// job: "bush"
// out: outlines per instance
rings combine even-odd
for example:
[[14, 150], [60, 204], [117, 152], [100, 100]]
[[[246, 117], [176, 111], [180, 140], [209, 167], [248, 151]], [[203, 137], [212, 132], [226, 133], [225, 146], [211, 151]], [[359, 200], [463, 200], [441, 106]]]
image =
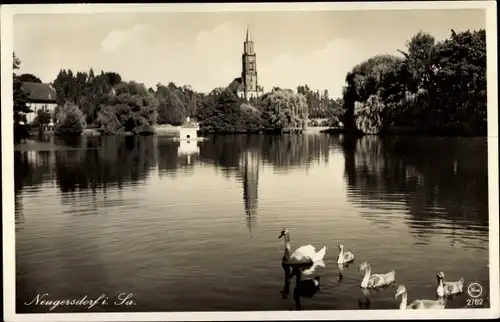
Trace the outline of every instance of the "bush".
[[107, 106], [98, 111], [97, 118], [98, 128], [101, 133], [105, 135], [110, 135], [125, 132], [124, 128], [120, 122], [112, 107]]
[[75, 104], [71, 103], [65, 103], [64, 107], [59, 111], [57, 123], [55, 127], [55, 135], [81, 135], [86, 126], [85, 118], [83, 114], [80, 110]]
[[36, 126], [45, 125], [50, 123], [52, 119], [50, 112], [43, 110], [38, 110], [37, 113], [37, 115], [33, 121], [32, 125], [36, 127]]

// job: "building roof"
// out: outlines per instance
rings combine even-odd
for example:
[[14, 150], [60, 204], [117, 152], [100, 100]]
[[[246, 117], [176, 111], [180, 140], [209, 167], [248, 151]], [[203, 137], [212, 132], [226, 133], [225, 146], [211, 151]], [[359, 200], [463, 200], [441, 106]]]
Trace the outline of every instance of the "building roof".
[[49, 84], [44, 83], [24, 82], [23, 81], [22, 88], [28, 95], [29, 102], [38, 103], [56, 103], [56, 97], [57, 97], [55, 89]]
[[[241, 77], [239, 78], [235, 78], [231, 84], [230, 83], [230, 88], [237, 93], [239, 93], [244, 92], [245, 86], [243, 82]], [[257, 88], [257, 92], [263, 93], [263, 87], [258, 85]]]
[[181, 126], [181, 128], [190, 129], [190, 128], [192, 129], [193, 128], [197, 128], [197, 126], [191, 122], [188, 121], [184, 122]]
[[228, 87], [231, 91], [235, 92], [234, 91], [238, 92], [243, 90], [243, 84], [242, 79], [241, 77], [237, 77], [239, 78], [235, 78], [229, 85]]

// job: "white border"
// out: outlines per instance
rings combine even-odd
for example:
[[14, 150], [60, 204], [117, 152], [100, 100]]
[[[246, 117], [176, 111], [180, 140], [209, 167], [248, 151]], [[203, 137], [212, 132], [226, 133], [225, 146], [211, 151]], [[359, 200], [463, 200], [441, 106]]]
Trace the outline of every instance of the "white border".
[[[254, 320], [330, 320], [343, 319], [348, 320], [367, 319], [384, 320], [407, 319], [458, 319], [499, 317], [499, 237], [498, 178], [498, 133], [497, 56], [496, 1], [442, 1], [428, 2], [321, 3], [298, 3], [212, 4], [208, 3], [198, 4], [57, 4], [31, 5], [1, 5], [1, 87], [2, 107], [1, 111], [2, 129], [2, 205], [3, 209], [4, 315], [6, 321], [129, 321], [134, 320], [155, 321]], [[356, 310], [310, 311], [216, 312], [136, 313], [88, 313], [68, 314], [64, 313], [22, 314], [15, 314], [15, 259], [14, 216], [10, 215], [14, 213], [13, 140], [12, 103], [12, 17], [14, 13], [30, 13], [34, 14], [47, 13], [86, 13], [151, 12], [206, 12], [229, 11], [302, 11], [337, 10], [396, 10], [429, 9], [485, 9], [486, 15], [487, 60], [488, 140], [489, 217], [490, 295], [490, 309], [425, 310]]]

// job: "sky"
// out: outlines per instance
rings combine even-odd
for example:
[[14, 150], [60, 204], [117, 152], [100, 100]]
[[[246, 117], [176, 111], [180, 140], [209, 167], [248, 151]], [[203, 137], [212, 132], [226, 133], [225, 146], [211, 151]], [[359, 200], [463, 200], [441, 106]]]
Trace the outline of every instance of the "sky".
[[267, 91], [275, 86], [294, 89], [299, 85], [306, 85], [315, 90], [328, 90], [330, 97], [341, 97], [346, 73], [357, 64], [377, 54], [398, 54], [398, 49], [404, 50], [406, 41], [420, 31], [431, 33], [438, 41], [449, 37], [451, 28], [456, 31], [475, 30], [486, 27], [485, 11], [477, 9], [448, 9], [442, 10], [307, 11], [202, 12], [65, 14], [20, 14], [13, 16], [14, 49], [21, 62], [20, 73], [32, 73], [45, 82], [53, 81], [61, 68], [76, 71], [87, 71], [92, 67], [95, 72], [112, 71], [121, 74], [123, 79], [129, 81], [133, 80], [154, 88], [157, 83], [167, 84], [172, 81], [178, 85], [190, 85], [195, 91], [208, 92], [219, 86], [226, 86], [235, 78], [241, 75], [241, 57], [246, 30], [248, 25], [257, 56], [258, 83]]

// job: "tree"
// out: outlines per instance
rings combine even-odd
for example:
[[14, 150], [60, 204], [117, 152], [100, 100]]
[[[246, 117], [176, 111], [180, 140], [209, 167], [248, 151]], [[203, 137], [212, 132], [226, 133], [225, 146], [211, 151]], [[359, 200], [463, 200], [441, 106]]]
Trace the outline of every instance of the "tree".
[[86, 126], [84, 114], [80, 110], [75, 104], [70, 102], [66, 102], [64, 106], [60, 111], [58, 115], [58, 119], [55, 128], [55, 135], [81, 135]]
[[[14, 139], [16, 143], [23, 139], [27, 138], [30, 134], [30, 127], [27, 123], [26, 114], [32, 112], [28, 105], [28, 97], [27, 93], [23, 91], [22, 86], [22, 82], [18, 76], [13, 72], [13, 107], [14, 129]], [[13, 52], [13, 71], [19, 70], [21, 62], [17, 56]]]
[[257, 132], [261, 130], [261, 124], [260, 111], [256, 108], [240, 99], [231, 88], [216, 88], [210, 94], [203, 98], [200, 108], [198, 110], [198, 118], [201, 120], [200, 125], [200, 131], [205, 132], [240, 133], [246, 133]]
[[339, 123], [344, 121], [344, 115], [345, 111], [344, 102], [342, 98], [338, 98], [334, 100], [333, 99], [333, 104], [332, 113], [330, 116], [330, 124], [334, 125], [338, 125]]
[[125, 132], [125, 128], [121, 123], [119, 119], [112, 106], [106, 106], [98, 111], [97, 122], [100, 126], [99, 128], [100, 132], [105, 135], [111, 135]]
[[405, 66], [408, 78], [406, 84], [408, 89], [413, 93], [415, 93], [422, 89], [428, 90], [430, 83], [430, 78], [433, 69], [432, 64], [436, 54], [436, 47], [435, 38], [431, 35], [420, 31], [406, 43], [407, 52], [399, 51], [405, 56]]
[[21, 82], [27, 82], [42, 83], [42, 81], [36, 76], [32, 74], [27, 73], [19, 75], [19, 78]]
[[157, 85], [156, 96], [158, 100], [158, 124], [165, 124], [178, 125], [182, 124], [186, 117], [186, 107], [181, 99], [183, 95], [179, 89], [172, 82], [167, 87], [160, 84]]
[[[386, 104], [385, 99], [389, 97], [394, 90], [391, 84], [400, 82], [396, 76], [401, 68], [403, 60], [401, 58], [391, 55], [377, 55], [357, 65], [350, 71], [346, 77], [347, 86], [344, 88], [343, 97], [345, 104], [345, 110], [344, 117], [346, 130], [350, 132], [355, 132], [360, 131], [367, 134], [381, 133], [391, 122], [389, 107], [394, 107], [394, 104]], [[355, 120], [359, 117], [366, 118], [363, 120]]]
[[343, 97], [346, 111], [344, 117], [346, 130], [352, 132], [360, 129], [365, 133], [376, 133], [381, 134], [391, 127], [405, 128], [410, 127], [420, 133], [436, 134], [483, 135], [487, 134], [486, 79], [486, 45], [485, 30], [458, 32], [452, 30], [450, 38], [437, 43], [431, 35], [420, 32], [411, 38], [406, 45], [406, 52], [400, 51], [403, 55], [403, 59], [386, 55], [373, 57], [355, 67], [347, 74]]
[[54, 82], [54, 87], [56, 91], [59, 105], [63, 105], [67, 101], [73, 102], [79, 106], [85, 116], [87, 124], [95, 124], [100, 107], [107, 99], [109, 95], [113, 90], [116, 85], [120, 84], [122, 80], [119, 74], [112, 72], [107, 72], [101, 71], [100, 75], [95, 75], [92, 68], [87, 72], [78, 71], [75, 75], [72, 70], [61, 70], [56, 78]]
[[51, 113], [45, 110], [41, 109], [37, 111], [37, 117], [36, 115], [34, 122], [33, 120], [33, 125], [42, 125], [42, 126], [50, 123], [52, 119]]
[[[150, 128], [156, 124], [157, 114], [158, 100], [148, 91], [144, 85], [132, 82], [118, 84], [114, 89], [114, 94], [109, 96], [107, 100], [100, 106], [101, 112], [98, 118], [98, 126], [102, 131], [106, 131], [110, 128], [118, 129], [135, 134], [140, 134], [144, 128]], [[107, 120], [112, 122], [112, 127], [106, 122]], [[119, 124], [115, 121], [118, 120]]]
[[340, 105], [336, 104], [335, 100], [329, 97], [328, 89], [321, 92], [318, 90], [314, 91], [310, 89], [308, 85], [302, 86], [297, 86], [297, 93], [305, 96], [309, 110], [309, 118], [332, 118], [335, 114], [339, 114]]
[[406, 52], [399, 50], [405, 57], [397, 76], [391, 86], [393, 91], [393, 102], [397, 105], [397, 112], [394, 116], [400, 126], [410, 126], [420, 128], [425, 128], [426, 118], [426, 113], [430, 110], [429, 103], [429, 92], [432, 86], [431, 81], [431, 77], [433, 73], [433, 63], [436, 53], [436, 45], [435, 38], [429, 34], [420, 31], [406, 43]]
[[380, 96], [376, 95], [371, 95], [366, 102], [356, 102], [355, 107], [354, 114], [357, 128], [366, 134], [379, 134], [383, 126], [383, 119], [382, 115], [385, 108], [385, 105]]
[[289, 90], [274, 89], [273, 91], [262, 96], [261, 100], [262, 112], [262, 117], [264, 124], [264, 130], [282, 132], [294, 128], [302, 128], [307, 125], [308, 113], [308, 109], [306, 97], [302, 94], [294, 93], [293, 91]]
[[70, 69], [68, 72], [67, 70], [63, 69], [58, 74], [54, 82], [54, 87], [56, 91], [57, 100], [58, 106], [63, 106], [66, 101], [70, 101], [77, 102], [75, 95], [73, 94], [75, 85], [75, 82], [73, 78], [73, 74]]
[[198, 105], [198, 100], [199, 102], [198, 95], [195, 93], [194, 92], [191, 96], [191, 100], [190, 98], [186, 107], [186, 112], [188, 116], [195, 116], [197, 115]]
[[486, 68], [486, 38], [485, 29], [473, 32], [469, 31], [458, 33], [452, 30], [450, 38], [436, 45], [436, 55], [432, 62], [433, 70], [431, 77], [430, 101], [433, 107], [426, 115], [431, 132], [438, 132], [472, 134], [487, 135], [487, 117]]

